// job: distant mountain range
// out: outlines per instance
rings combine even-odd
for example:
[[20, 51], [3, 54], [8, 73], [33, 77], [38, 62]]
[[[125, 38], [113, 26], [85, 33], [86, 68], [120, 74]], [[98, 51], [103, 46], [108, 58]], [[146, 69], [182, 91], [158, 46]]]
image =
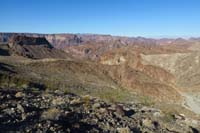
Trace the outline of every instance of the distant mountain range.
[[182, 38], [172, 39], [165, 38], [161, 39], [155, 39], [140, 37], [125, 37], [106, 35], [86, 34], [44, 34], [24, 33], [0, 33], [0, 42], [8, 42], [9, 39], [13, 36], [19, 35], [33, 37], [45, 37], [54, 47], [62, 50], [68, 53], [73, 53], [74, 56], [85, 57], [93, 59], [97, 59], [102, 53], [110, 49], [123, 47], [126, 46], [134, 46], [138, 45], [142, 46], [149, 47], [160, 45], [167, 45], [172, 44], [179, 45], [185, 45], [190, 44], [194, 42], [199, 42], [200, 38], [191, 38], [187, 40]]

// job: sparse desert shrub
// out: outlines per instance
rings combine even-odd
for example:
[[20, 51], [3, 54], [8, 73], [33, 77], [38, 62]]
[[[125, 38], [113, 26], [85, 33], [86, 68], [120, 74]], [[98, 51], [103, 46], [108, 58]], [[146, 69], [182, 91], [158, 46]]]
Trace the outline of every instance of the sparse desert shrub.
[[65, 96], [67, 94], [69, 94], [69, 90], [65, 89], [64, 92]]
[[1, 86], [10, 87], [12, 87], [23, 88], [28, 86], [29, 81], [22, 79], [22, 78], [9, 75], [3, 74], [5, 75], [1, 75], [0, 78], [0, 82]]
[[127, 90], [119, 88], [114, 89], [112, 88], [103, 88], [105, 89], [99, 90], [93, 95], [96, 95], [96, 97], [100, 97], [99, 98], [107, 101], [112, 103], [121, 102], [126, 102], [124, 103], [128, 102], [133, 101], [134, 98], [135, 100], [135, 94], [132, 93]]
[[162, 118], [163, 121], [167, 123], [170, 123], [174, 121], [175, 120], [174, 117], [175, 112], [167, 112], [163, 113], [165, 114]]
[[20, 87], [19, 88], [23, 87], [27, 87], [29, 83], [30, 82], [23, 79], [15, 78], [13, 79], [14, 81], [13, 82], [15, 83], [16, 87]]
[[88, 95], [86, 95], [82, 97], [83, 99], [83, 100], [85, 107], [88, 107], [90, 104], [90, 96]]
[[7, 75], [2, 75], [4, 74], [0, 75], [0, 85], [3, 86], [8, 87], [9, 83], [9, 76]]
[[41, 119], [48, 120], [58, 120], [60, 115], [60, 110], [56, 108], [53, 108], [49, 109], [47, 111], [43, 112], [41, 116], [43, 118]]
[[56, 83], [54, 83], [50, 81], [45, 81], [44, 84], [45, 84], [47, 89], [52, 90], [56, 90], [57, 88], [55, 84]]
[[145, 106], [153, 106], [155, 103], [151, 98], [146, 96], [142, 96], [140, 99], [141, 104]]

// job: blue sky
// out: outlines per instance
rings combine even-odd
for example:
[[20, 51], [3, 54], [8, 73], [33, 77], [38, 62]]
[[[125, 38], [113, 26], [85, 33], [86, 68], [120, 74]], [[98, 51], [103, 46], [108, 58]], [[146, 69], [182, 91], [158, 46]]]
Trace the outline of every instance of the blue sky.
[[181, 37], [200, 36], [200, 0], [0, 0], [0, 32], [21, 32], [44, 33], [88, 33], [107, 34], [129, 36], [161, 37]]

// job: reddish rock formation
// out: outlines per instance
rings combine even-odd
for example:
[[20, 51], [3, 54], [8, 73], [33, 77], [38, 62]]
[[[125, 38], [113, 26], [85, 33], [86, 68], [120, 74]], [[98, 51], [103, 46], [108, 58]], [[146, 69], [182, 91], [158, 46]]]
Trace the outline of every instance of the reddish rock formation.
[[41, 37], [35, 38], [36, 37], [18, 36], [14, 36], [10, 38], [8, 45], [10, 48], [13, 54], [17, 54], [18, 55], [35, 59], [46, 58], [66, 58], [67, 56], [67, 54], [62, 51], [58, 50], [54, 48], [53, 47], [46, 39]]

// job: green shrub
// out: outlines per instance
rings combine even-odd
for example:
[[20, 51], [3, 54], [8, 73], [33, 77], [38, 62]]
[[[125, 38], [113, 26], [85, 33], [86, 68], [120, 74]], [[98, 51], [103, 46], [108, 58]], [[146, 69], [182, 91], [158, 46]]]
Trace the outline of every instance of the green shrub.
[[174, 121], [175, 120], [174, 117], [175, 112], [165, 112], [163, 117], [162, 118], [163, 121], [167, 123], [170, 123]]
[[90, 96], [88, 95], [86, 95], [82, 97], [84, 104], [84, 105], [86, 108], [90, 106]]
[[152, 99], [152, 98], [146, 96], [142, 96], [140, 99], [141, 104], [145, 106], [151, 106], [155, 105], [155, 103]]

